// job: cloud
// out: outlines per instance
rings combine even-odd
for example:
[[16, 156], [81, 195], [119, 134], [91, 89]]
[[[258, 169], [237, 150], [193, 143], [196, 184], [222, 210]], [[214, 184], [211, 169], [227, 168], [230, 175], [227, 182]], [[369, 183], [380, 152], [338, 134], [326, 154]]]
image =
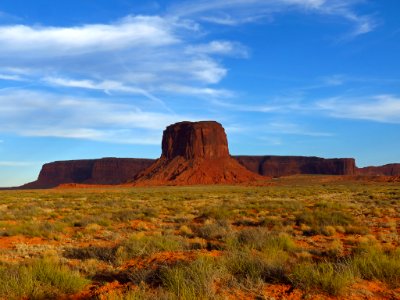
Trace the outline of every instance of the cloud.
[[283, 111], [287, 111], [292, 109], [297, 108], [297, 106], [295, 107], [291, 104], [287, 104], [283, 103], [279, 104], [262, 104], [258, 105], [244, 104], [233, 103], [225, 101], [223, 101], [220, 99], [214, 99], [210, 102], [217, 106], [226, 108], [232, 110], [232, 111], [247, 112], [269, 113]]
[[56, 77], [46, 77], [41, 80], [47, 83], [58, 86], [66, 87], [79, 88], [93, 90], [99, 90], [103, 91], [107, 94], [111, 94], [111, 92], [120, 92], [124, 93], [140, 95], [155, 102], [159, 104], [163, 107], [170, 111], [173, 111], [168, 108], [164, 101], [157, 97], [153, 95], [149, 92], [141, 88], [132, 86], [125, 86], [123, 83], [114, 81], [101, 81], [97, 82], [90, 80], [79, 80], [71, 79]]
[[21, 18], [14, 15], [12, 15], [3, 11], [0, 11], [0, 22], [18, 22], [22, 20]]
[[315, 131], [309, 130], [298, 124], [283, 122], [272, 122], [268, 124], [267, 129], [277, 134], [298, 135], [310, 136], [317, 137], [329, 137], [334, 135], [331, 133]]
[[21, 76], [17, 75], [1, 74], [0, 72], [0, 80], [11, 81], [21, 81], [23, 80]]
[[161, 85], [184, 85], [193, 87], [191, 92], [197, 88], [219, 83], [227, 74], [227, 70], [215, 56], [226, 56], [243, 57], [247, 56], [247, 49], [239, 43], [232, 41], [208, 41], [204, 43], [193, 42], [196, 37], [204, 40], [205, 33], [201, 32], [194, 21], [156, 16], [129, 16], [109, 24], [93, 24], [69, 27], [14, 25], [0, 26], [0, 58], [2, 65], [0, 80], [24, 80], [39, 84], [49, 84], [67, 87], [140, 94], [161, 103], [156, 95]]
[[13, 161], [0, 161], [0, 167], [22, 167], [31, 166], [35, 164], [36, 163], [31, 162], [27, 162]]
[[230, 55], [238, 57], [242, 57], [246, 58], [249, 56], [248, 49], [240, 43], [228, 41], [222, 41], [212, 41], [206, 44], [191, 45], [186, 48], [186, 53], [199, 54], [215, 54]]
[[389, 95], [378, 95], [376, 96], [362, 98], [348, 99], [341, 97], [328, 99], [317, 102], [317, 108], [333, 117], [339, 118], [356, 119], [388, 123], [393, 123], [400, 124], [400, 97]]
[[81, 98], [28, 90], [11, 91], [0, 92], [0, 132], [17, 134], [23, 136], [74, 138], [118, 143], [141, 144], [159, 144], [161, 139], [161, 132], [169, 124], [183, 120], [198, 120], [193, 116], [180, 115], [167, 112], [154, 112], [143, 110], [133, 104], [122, 102], [110, 102], [103, 98], [96, 99], [88, 98]]
[[154, 16], [136, 16], [134, 17], [127, 17], [115, 23], [107, 25], [103, 24], [86, 25], [74, 27], [49, 27], [18, 25], [6, 26], [0, 26], [0, 42], [2, 46], [1, 54], [6, 55], [15, 55], [19, 53], [26, 53], [30, 52], [32, 56], [41, 56], [40, 52], [44, 51], [49, 57], [66, 56], [73, 56], [103, 51], [107, 52], [134, 47], [158, 47], [178, 43], [179, 41], [173, 33], [172, 28], [174, 25], [160, 17]]
[[222, 98], [226, 98], [233, 97], [236, 95], [231, 91], [223, 89], [217, 89], [205, 87], [194, 87], [182, 85], [171, 84], [169, 85], [164, 85], [160, 87], [161, 90], [172, 93], [177, 94], [189, 95], [201, 97]]
[[233, 26], [251, 22], [259, 21], [261, 19], [271, 19], [273, 15], [290, 11], [299, 11], [303, 13], [312, 13], [337, 17], [347, 20], [350, 23], [354, 24], [354, 28], [348, 36], [355, 36], [367, 33], [373, 30], [377, 25], [372, 17], [365, 15], [360, 15], [354, 12], [354, 7], [360, 0], [277, 0], [273, 1], [257, 0], [217, 0], [213, 1], [199, 0], [194, 1], [187, 1], [173, 6], [170, 14], [182, 17], [189, 17], [204, 21], [222, 25], [229, 25]]

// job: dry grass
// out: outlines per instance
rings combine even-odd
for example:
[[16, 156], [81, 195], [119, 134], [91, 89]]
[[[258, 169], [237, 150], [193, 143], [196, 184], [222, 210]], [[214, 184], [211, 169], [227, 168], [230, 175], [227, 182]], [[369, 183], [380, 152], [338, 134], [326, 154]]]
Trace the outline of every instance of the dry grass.
[[90, 282], [99, 287], [89, 292], [89, 296], [101, 299], [223, 299], [233, 291], [252, 297], [269, 297], [266, 287], [270, 284], [291, 285], [293, 293], [308, 294], [329, 294], [346, 298], [355, 293], [352, 283], [362, 280], [382, 283], [387, 297], [397, 297], [396, 290], [400, 285], [400, 252], [396, 250], [399, 246], [400, 187], [389, 183], [321, 182], [321, 176], [277, 179], [275, 186], [261, 187], [223, 186], [138, 188], [125, 188], [29, 191], [1, 191], [0, 196], [0, 297], [39, 299], [83, 292]]

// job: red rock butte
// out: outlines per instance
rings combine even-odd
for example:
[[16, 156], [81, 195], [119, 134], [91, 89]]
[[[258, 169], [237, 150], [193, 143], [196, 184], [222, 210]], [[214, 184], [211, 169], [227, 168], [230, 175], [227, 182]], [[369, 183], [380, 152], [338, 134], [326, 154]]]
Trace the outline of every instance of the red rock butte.
[[190, 122], [184, 121], [169, 126], [163, 131], [162, 148], [162, 158], [171, 159], [180, 156], [188, 160], [198, 158], [212, 159], [229, 157], [228, 143], [224, 129], [220, 123], [213, 121]]
[[255, 181], [263, 177], [248, 170], [229, 155], [228, 144], [226, 134], [224, 128], [218, 122], [212, 121], [190, 122], [186, 121], [170, 125], [163, 131], [162, 150], [162, 155], [154, 164], [144, 171], [136, 176], [135, 184], [140, 185], [157, 185], [170, 184], [174, 185], [236, 183]]

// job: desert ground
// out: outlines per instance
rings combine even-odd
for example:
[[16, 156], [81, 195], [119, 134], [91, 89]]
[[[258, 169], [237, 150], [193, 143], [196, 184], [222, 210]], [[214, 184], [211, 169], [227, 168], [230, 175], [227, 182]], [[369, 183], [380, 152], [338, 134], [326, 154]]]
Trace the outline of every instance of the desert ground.
[[48, 190], [0, 191], [0, 299], [400, 299], [400, 186], [398, 182], [382, 182], [362, 180], [353, 177], [300, 175], [274, 179], [263, 185], [134, 187], [61, 188]]

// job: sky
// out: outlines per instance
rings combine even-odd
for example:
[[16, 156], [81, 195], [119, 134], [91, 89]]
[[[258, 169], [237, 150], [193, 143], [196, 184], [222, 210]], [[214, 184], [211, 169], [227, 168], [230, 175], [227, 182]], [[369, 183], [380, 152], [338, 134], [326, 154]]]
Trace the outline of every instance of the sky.
[[328, 157], [355, 157], [358, 166], [377, 165], [400, 161], [400, 0], [219, 0], [209, 1], [59, 0], [1, 0], [0, 5], [0, 186], [14, 186], [35, 180], [43, 163], [59, 160], [111, 157], [157, 158], [160, 154], [162, 132], [167, 125], [184, 120], [216, 120], [226, 128], [231, 155], [298, 155]]

